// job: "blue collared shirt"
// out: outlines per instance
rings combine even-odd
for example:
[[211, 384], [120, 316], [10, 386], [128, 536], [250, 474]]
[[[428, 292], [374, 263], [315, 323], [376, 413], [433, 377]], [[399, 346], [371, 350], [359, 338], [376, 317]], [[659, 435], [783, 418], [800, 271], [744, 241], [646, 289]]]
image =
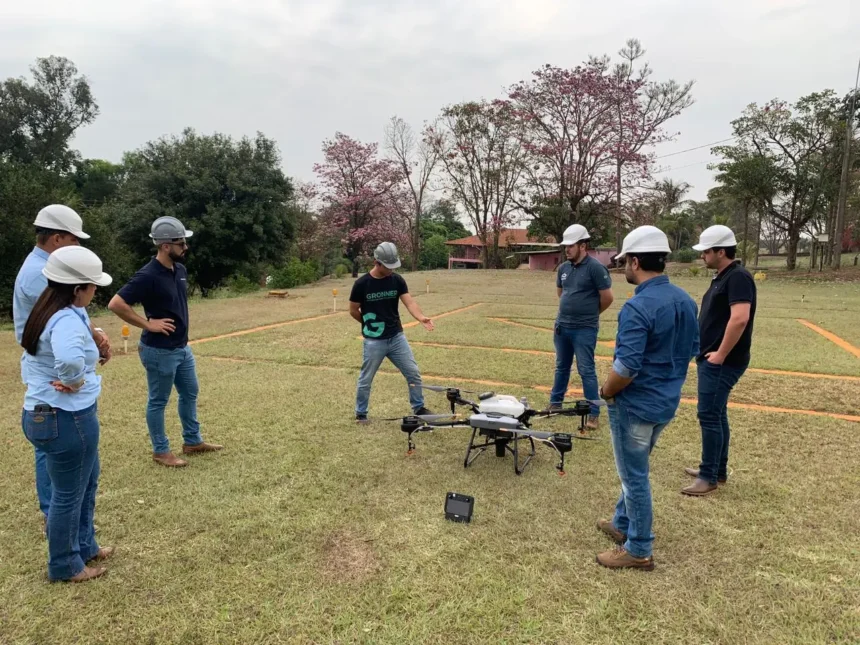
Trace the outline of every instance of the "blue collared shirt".
[[[40, 337], [35, 355], [24, 353], [22, 370], [27, 388], [24, 404], [24, 409], [32, 411], [37, 404], [44, 404], [70, 412], [86, 409], [95, 403], [101, 391], [101, 377], [96, 374], [96, 365], [99, 359], [99, 353], [87, 320], [79, 308], [67, 307], [54, 314], [47, 323]], [[76, 393], [59, 393], [50, 383], [57, 380], [66, 385], [78, 384], [83, 379], [83, 385]]]
[[668, 423], [675, 415], [690, 361], [699, 353], [699, 332], [696, 303], [685, 291], [670, 283], [668, 277], [660, 275], [637, 286], [634, 296], [625, 303], [619, 314], [613, 370], [622, 377], [634, 380], [615, 397], [632, 413], [644, 420], [655, 423]]

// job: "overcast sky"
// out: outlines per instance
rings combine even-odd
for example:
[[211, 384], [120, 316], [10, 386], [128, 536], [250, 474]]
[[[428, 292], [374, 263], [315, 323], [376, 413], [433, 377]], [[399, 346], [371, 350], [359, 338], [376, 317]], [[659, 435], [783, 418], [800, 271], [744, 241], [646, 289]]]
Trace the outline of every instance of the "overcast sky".
[[[497, 0], [244, 0], [189, 0], [124, 2], [117, 0], [0, 0], [0, 77], [26, 75], [35, 58], [54, 54], [70, 58], [90, 81], [101, 112], [95, 123], [80, 131], [75, 143], [84, 156], [119, 161], [123, 152], [189, 125], [206, 134], [217, 130], [237, 137], [261, 131], [278, 142], [287, 174], [303, 180], [313, 179], [312, 164], [321, 159], [320, 143], [339, 130], [364, 141], [381, 141], [384, 122], [396, 113], [418, 128], [447, 104], [475, 98], [494, 98], [544, 63], [573, 67], [590, 55], [615, 54], [629, 37], [641, 39], [656, 79], [695, 80], [695, 104], [670, 124], [680, 135], [658, 151], [667, 154], [730, 137], [730, 122], [750, 103], [777, 97], [791, 101], [809, 92], [832, 87], [842, 95], [852, 87], [860, 49], [860, 0]], [[712, 155], [706, 148], [662, 159], [667, 176], [693, 184], [693, 198], [702, 198], [714, 182], [706, 164]]]

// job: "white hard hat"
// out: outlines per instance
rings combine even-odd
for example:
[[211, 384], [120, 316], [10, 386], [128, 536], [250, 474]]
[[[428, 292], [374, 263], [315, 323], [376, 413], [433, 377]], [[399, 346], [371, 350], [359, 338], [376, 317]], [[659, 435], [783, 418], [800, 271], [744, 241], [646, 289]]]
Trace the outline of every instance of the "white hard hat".
[[82, 227], [82, 218], [71, 208], [65, 205], [53, 204], [40, 209], [34, 222], [36, 227], [69, 232], [79, 239], [90, 239], [89, 235], [83, 232]]
[[697, 251], [705, 251], [714, 248], [719, 248], [737, 246], [737, 242], [734, 233], [729, 227], [722, 225], [714, 225], [702, 231], [698, 244], [691, 247]]
[[579, 224], [573, 224], [564, 231], [563, 238], [561, 242], [561, 246], [569, 246], [580, 242], [589, 240], [590, 236], [585, 227]]
[[110, 285], [112, 281], [112, 277], [102, 271], [102, 262], [98, 256], [87, 248], [79, 246], [66, 246], [58, 249], [50, 254], [42, 273], [49, 280], [63, 284], [78, 284], [91, 283], [102, 287]]
[[646, 225], [638, 227], [632, 231], [624, 238], [621, 251], [614, 259], [619, 260], [625, 258], [628, 253], [670, 253], [671, 251], [666, 234], [655, 226]]

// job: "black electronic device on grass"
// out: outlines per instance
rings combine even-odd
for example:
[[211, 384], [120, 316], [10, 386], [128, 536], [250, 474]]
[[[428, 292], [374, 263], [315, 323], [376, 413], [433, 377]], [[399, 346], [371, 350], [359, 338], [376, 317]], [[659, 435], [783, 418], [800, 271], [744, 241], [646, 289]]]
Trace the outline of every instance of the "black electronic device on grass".
[[454, 492], [448, 492], [446, 496], [445, 507], [445, 519], [456, 522], [469, 523], [471, 520], [474, 504], [474, 497]]

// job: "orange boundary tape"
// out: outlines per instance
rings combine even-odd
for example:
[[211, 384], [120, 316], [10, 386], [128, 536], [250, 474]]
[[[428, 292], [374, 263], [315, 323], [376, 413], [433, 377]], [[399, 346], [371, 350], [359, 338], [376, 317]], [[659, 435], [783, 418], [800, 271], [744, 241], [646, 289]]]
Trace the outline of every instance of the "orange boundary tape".
[[821, 335], [846, 351], [854, 355], [855, 357], [860, 358], [860, 349], [850, 343], [830, 332], [804, 319], [797, 319], [798, 322], [810, 329]]
[[210, 337], [206, 337], [189, 341], [188, 345], [191, 345], [218, 340], [234, 337], [267, 330], [304, 322], [322, 319], [335, 316], [341, 315], [346, 312], [332, 312], [334, 313], [325, 314], [312, 317], [297, 319], [270, 324], [220, 335]]
[[[860, 423], [860, 416], [820, 411], [784, 408], [771, 406], [733, 402], [728, 402], [728, 408], [749, 410], [763, 412], [825, 417], [837, 419], [851, 422]], [[472, 378], [443, 376], [431, 374], [422, 374], [422, 379], [434, 381], [469, 383], [494, 387], [504, 387], [530, 389], [546, 393], [552, 391], [550, 386], [520, 384]], [[220, 361], [249, 363], [266, 362], [294, 367], [322, 370], [345, 371], [355, 371], [356, 368], [295, 364], [263, 359], [238, 359], [231, 357], [209, 356], [202, 357]], [[680, 402], [687, 405], [697, 405], [697, 399], [691, 398], [682, 398]], [[582, 396], [583, 392], [578, 389], [569, 389], [566, 393]], [[382, 370], [377, 373], [399, 376], [400, 372]]]
[[[553, 333], [553, 329], [516, 322], [505, 318], [493, 317], [489, 317], [486, 319], [514, 326], [537, 330], [549, 333]], [[615, 341], [598, 341], [599, 345], [611, 348], [615, 347]]]
[[[521, 349], [513, 348], [472, 345], [448, 344], [411, 340], [410, 344], [418, 346], [424, 346], [448, 349], [472, 349], [488, 351], [496, 351], [512, 353], [519, 353], [544, 356], [555, 356], [555, 352], [544, 350]], [[748, 368], [747, 372], [773, 375], [798, 377], [833, 380], [840, 380], [860, 382], [860, 377], [847, 375], [839, 375], [780, 370], [760, 368]], [[606, 361], [613, 361], [612, 357], [607, 356], [595, 355], [595, 360]]]
[[[437, 319], [452, 315], [475, 308], [484, 304], [485, 303], [479, 302], [470, 305], [446, 312], [441, 313], [434, 316], [430, 316], [431, 319]], [[415, 327], [420, 324], [418, 321], [413, 321], [403, 325], [403, 329]]]

